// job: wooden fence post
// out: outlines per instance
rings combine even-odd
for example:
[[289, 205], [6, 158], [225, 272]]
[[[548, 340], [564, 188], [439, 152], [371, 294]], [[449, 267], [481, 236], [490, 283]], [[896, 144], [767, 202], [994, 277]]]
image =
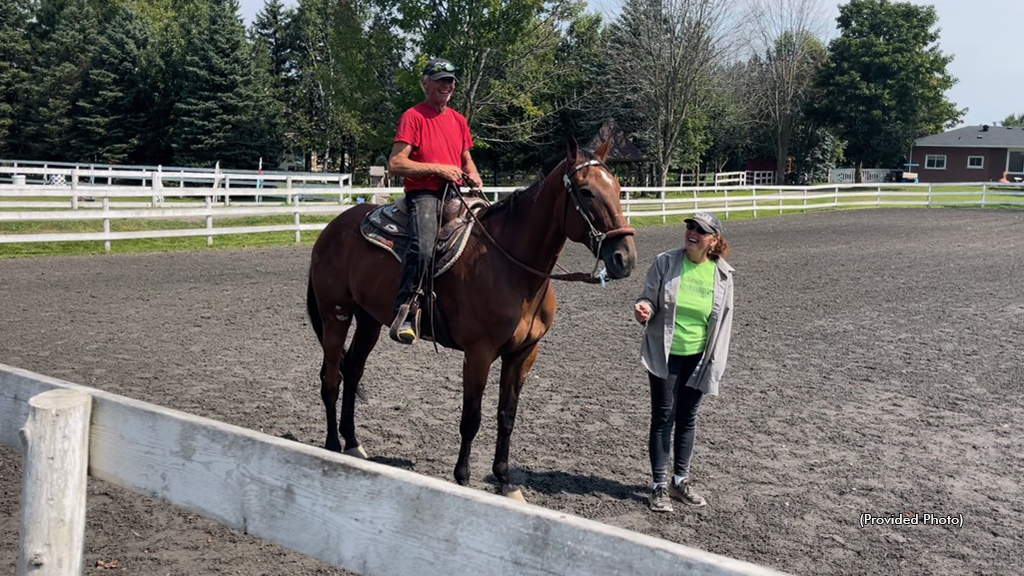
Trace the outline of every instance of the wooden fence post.
[[300, 201], [299, 194], [296, 194], [293, 196], [294, 200], [294, 218], [295, 232], [294, 236], [296, 244], [301, 242], [300, 217], [299, 207]]
[[213, 246], [213, 216], [212, 203], [213, 197], [208, 195], [206, 198], [206, 208], [207, 212], [206, 219], [206, 228], [208, 233], [207, 238], [207, 246]]
[[105, 252], [111, 251], [111, 243], [109, 239], [110, 229], [110, 216], [109, 212], [110, 208], [109, 203], [109, 193], [108, 191], [102, 200], [102, 207], [104, 216], [103, 223], [103, 230], [104, 234], [107, 238], [104, 243]]
[[17, 566], [17, 576], [79, 576], [83, 571], [87, 477], [91, 396], [78, 390], [56, 389], [36, 395], [29, 400], [29, 414], [25, 426], [20, 432], [25, 449], [25, 464], [22, 493], [21, 533]]

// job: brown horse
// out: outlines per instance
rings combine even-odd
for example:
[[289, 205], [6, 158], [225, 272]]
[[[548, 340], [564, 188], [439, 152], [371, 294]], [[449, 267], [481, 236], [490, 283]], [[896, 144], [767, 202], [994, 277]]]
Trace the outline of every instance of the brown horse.
[[[493, 470], [503, 494], [522, 498], [511, 482], [508, 464], [509, 444], [522, 385], [537, 356], [539, 342], [554, 322], [556, 302], [550, 274], [567, 238], [586, 245], [604, 263], [609, 278], [624, 278], [632, 272], [636, 256], [633, 232], [622, 215], [619, 183], [603, 162], [609, 146], [604, 145], [592, 156], [578, 150], [576, 142], [570, 138], [565, 159], [541, 181], [487, 208], [479, 217], [463, 254], [448, 271], [436, 279], [437, 304], [446, 319], [454, 348], [463, 350], [463, 406], [460, 428], [462, 443], [454, 474], [459, 485], [469, 485], [471, 445], [481, 423], [481, 402], [491, 364], [500, 356], [501, 360], [498, 430]], [[361, 204], [340, 214], [325, 228], [313, 247], [306, 306], [325, 355], [320, 375], [327, 420], [326, 449], [342, 451], [339, 434], [345, 439], [345, 454], [367, 457], [355, 434], [354, 410], [357, 388], [368, 357], [385, 326], [393, 320], [392, 304], [399, 285], [400, 264], [391, 254], [361, 237], [360, 222], [373, 207]], [[346, 351], [344, 345], [353, 317], [356, 325], [352, 342]], [[340, 425], [337, 419], [336, 404], [344, 380]]]

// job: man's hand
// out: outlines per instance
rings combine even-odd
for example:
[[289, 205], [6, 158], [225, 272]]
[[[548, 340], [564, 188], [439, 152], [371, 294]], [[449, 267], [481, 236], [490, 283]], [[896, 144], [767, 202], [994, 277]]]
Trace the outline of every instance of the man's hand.
[[437, 175], [451, 182], [457, 182], [463, 178], [462, 170], [458, 167], [444, 164], [434, 164], [434, 170]]
[[464, 174], [463, 179], [469, 186], [472, 190], [478, 190], [482, 189], [483, 185], [482, 180], [479, 174], [475, 171], [473, 172]]

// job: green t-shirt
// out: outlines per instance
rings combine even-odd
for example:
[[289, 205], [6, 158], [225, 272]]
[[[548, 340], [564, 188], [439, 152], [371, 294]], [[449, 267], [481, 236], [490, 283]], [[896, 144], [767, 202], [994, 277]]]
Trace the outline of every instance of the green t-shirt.
[[683, 268], [678, 289], [674, 322], [674, 333], [670, 351], [671, 355], [689, 355], [703, 353], [706, 343], [708, 319], [712, 309], [714, 297], [714, 283], [717, 264], [710, 259], [701, 264], [694, 264], [684, 254], [683, 259]]

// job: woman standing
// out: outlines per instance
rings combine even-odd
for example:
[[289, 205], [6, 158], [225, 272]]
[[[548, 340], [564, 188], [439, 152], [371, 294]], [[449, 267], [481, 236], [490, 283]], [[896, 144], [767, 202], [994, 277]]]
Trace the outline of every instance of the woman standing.
[[[672, 499], [697, 507], [706, 505], [706, 500], [692, 489], [689, 479], [698, 409], [704, 395], [717, 395], [720, 380], [727, 362], [733, 312], [733, 268], [723, 259], [730, 254], [719, 219], [710, 213], [698, 213], [686, 220], [685, 245], [659, 254], [649, 271], [634, 309], [636, 321], [646, 324], [642, 344], [642, 363], [648, 372], [651, 392], [651, 416], [649, 449], [654, 486], [649, 501], [651, 510], [659, 512], [673, 511]], [[669, 456], [674, 451], [672, 482], [668, 478]]]

